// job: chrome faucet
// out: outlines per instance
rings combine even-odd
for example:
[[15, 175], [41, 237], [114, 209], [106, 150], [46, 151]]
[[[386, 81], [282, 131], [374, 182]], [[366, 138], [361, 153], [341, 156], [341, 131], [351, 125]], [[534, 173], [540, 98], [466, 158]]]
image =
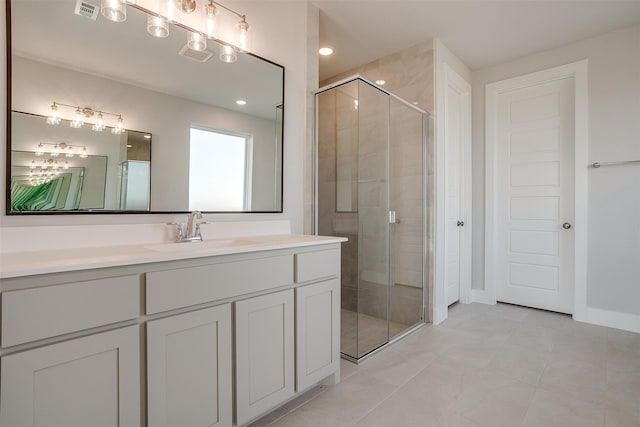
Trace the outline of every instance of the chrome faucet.
[[203, 218], [201, 211], [194, 211], [189, 214], [187, 222], [184, 227], [179, 223], [169, 223], [168, 225], [177, 225], [177, 233], [176, 242], [194, 242], [203, 240], [201, 232], [200, 225], [204, 222], [197, 222], [194, 220], [199, 220]]

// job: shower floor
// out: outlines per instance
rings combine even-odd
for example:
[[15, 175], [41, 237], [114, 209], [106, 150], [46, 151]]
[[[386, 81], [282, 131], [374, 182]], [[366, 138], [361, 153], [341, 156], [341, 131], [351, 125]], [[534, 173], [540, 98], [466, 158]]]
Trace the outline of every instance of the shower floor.
[[[359, 347], [362, 355], [374, 349], [387, 342], [389, 338], [394, 336], [411, 326], [406, 324], [391, 321], [387, 324], [387, 320], [385, 319], [357, 313], [351, 310], [341, 309], [341, 352], [354, 357], [358, 357], [357, 350], [357, 339], [359, 342]], [[389, 335], [387, 337], [387, 327]]]

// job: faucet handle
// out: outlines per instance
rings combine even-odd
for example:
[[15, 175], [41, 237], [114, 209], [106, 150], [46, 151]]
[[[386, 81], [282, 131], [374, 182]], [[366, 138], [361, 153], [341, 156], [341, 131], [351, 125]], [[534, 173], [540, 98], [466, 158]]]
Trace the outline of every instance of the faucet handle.
[[180, 241], [184, 238], [183, 229], [183, 224], [179, 223], [171, 222], [166, 224], [168, 225], [172, 225], [177, 227], [177, 236], [176, 241]]

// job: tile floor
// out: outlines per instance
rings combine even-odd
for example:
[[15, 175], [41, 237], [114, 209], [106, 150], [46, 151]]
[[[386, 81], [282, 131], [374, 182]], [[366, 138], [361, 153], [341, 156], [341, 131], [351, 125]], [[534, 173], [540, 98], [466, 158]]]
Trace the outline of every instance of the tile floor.
[[458, 304], [451, 307], [448, 320], [437, 326], [428, 325], [359, 365], [342, 360], [342, 382], [336, 386], [316, 388], [256, 422], [251, 426], [340, 427], [354, 426], [363, 427], [441, 426], [472, 427], [560, 426], [565, 427], [613, 426], [640, 427], [640, 334], [575, 322], [568, 316], [503, 304], [492, 306], [478, 304], [464, 305]]

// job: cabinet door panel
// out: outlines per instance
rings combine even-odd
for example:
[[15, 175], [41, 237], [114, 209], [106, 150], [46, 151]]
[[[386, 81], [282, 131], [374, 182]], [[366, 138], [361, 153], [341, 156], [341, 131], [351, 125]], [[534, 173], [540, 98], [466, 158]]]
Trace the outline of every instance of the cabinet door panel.
[[302, 287], [296, 289], [296, 343], [297, 373], [296, 377], [297, 391], [301, 391], [318, 382], [328, 376], [339, 371], [340, 355], [339, 343], [340, 333], [339, 317], [340, 313], [339, 281], [334, 279], [329, 281]]
[[0, 412], [0, 426], [63, 426], [67, 427], [106, 426], [140, 426], [140, 385], [139, 326], [125, 328], [59, 343], [3, 357], [1, 365], [2, 378]]
[[219, 306], [149, 322], [147, 329], [148, 352], [148, 422], [150, 426], [159, 427], [179, 426], [184, 427], [232, 426], [231, 325], [231, 313], [230, 304]]
[[237, 302], [235, 308], [236, 330], [236, 423], [240, 425], [283, 402], [294, 395], [294, 290], [288, 290]]

